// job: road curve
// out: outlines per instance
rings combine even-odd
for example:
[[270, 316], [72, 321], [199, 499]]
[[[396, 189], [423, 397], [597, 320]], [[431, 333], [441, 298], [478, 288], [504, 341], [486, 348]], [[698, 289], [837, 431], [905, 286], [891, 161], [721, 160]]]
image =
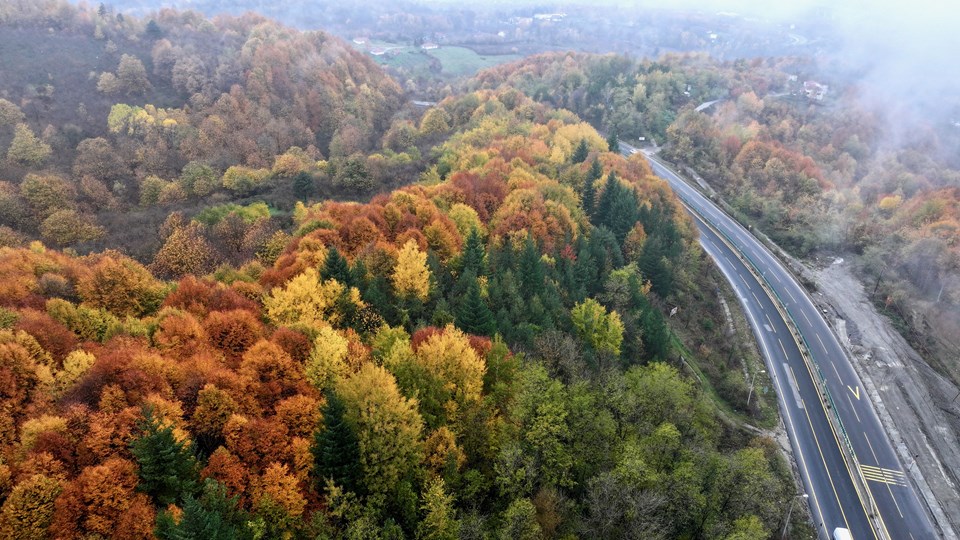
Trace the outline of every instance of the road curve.
[[[817, 528], [822, 538], [830, 538], [835, 527], [847, 527], [857, 540], [865, 538], [917, 540], [937, 538], [930, 521], [907, 478], [890, 441], [843, 347], [805, 290], [762, 243], [717, 206], [648, 153], [647, 158], [656, 174], [667, 181], [694, 217], [701, 234], [701, 242], [735, 290], [759, 342], [777, 390], [781, 412], [789, 434]], [[636, 150], [623, 145], [629, 154]]]

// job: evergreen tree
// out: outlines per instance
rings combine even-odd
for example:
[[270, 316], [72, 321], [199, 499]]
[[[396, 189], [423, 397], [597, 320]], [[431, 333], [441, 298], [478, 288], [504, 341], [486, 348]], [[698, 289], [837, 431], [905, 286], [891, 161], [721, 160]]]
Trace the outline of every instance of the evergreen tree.
[[328, 479], [332, 479], [334, 483], [348, 491], [358, 493], [361, 488], [360, 454], [359, 443], [355, 428], [345, 417], [346, 409], [345, 404], [335, 392], [331, 391], [327, 393], [327, 402], [323, 411], [323, 428], [316, 433], [312, 450], [314, 456], [315, 470], [319, 487], [323, 487]]
[[592, 219], [594, 209], [596, 193], [595, 182], [589, 175], [585, 180], [583, 188], [581, 192], [581, 205], [587, 217]]
[[150, 495], [158, 505], [163, 506], [176, 503], [188, 495], [195, 493], [198, 487], [198, 464], [189, 441], [179, 441], [175, 438], [172, 425], [163, 425], [150, 408], [144, 408], [144, 419], [138, 425], [141, 435], [130, 443], [130, 449], [138, 464], [140, 480], [138, 489]]
[[526, 240], [523, 250], [520, 255], [519, 268], [519, 275], [522, 288], [522, 292], [525, 298], [529, 298], [542, 292], [545, 276], [541, 256], [534, 242], [532, 235], [528, 234]]
[[177, 521], [170, 512], [163, 512], [157, 518], [157, 526], [154, 532], [160, 540], [191, 540], [195, 539], [214, 540], [228, 540], [253, 538], [253, 531], [244, 525], [248, 517], [238, 506], [239, 496], [228, 497], [226, 485], [207, 477], [203, 487], [203, 493], [199, 499], [189, 495], [185, 497], [181, 517]]
[[667, 359], [670, 347], [670, 338], [663, 315], [656, 308], [648, 304], [647, 308], [643, 310], [640, 316], [640, 326], [643, 343], [644, 353], [644, 357], [648, 360], [662, 360]]
[[638, 260], [638, 265], [644, 277], [650, 281], [652, 290], [662, 298], [666, 298], [672, 290], [673, 276], [665, 256], [662, 237], [657, 236], [648, 238]]
[[461, 301], [460, 307], [457, 312], [456, 321], [457, 326], [467, 333], [486, 336], [492, 335], [497, 330], [493, 314], [482, 297], [478, 281], [472, 274], [466, 274], [465, 278], [471, 279], [465, 295]]
[[336, 247], [330, 247], [327, 254], [323, 267], [320, 273], [321, 278], [325, 280], [330, 279], [334, 279], [340, 283], [348, 287], [352, 285], [352, 278], [347, 260], [340, 254]]
[[619, 153], [620, 149], [618, 129], [615, 127], [611, 129], [611, 130], [607, 138], [607, 142], [610, 152]]
[[617, 198], [622, 196], [625, 190], [617, 178], [615, 172], [611, 171], [608, 177], [602, 194], [597, 204], [591, 220], [594, 225], [603, 225], [607, 224]]
[[631, 189], [621, 189], [618, 197], [612, 201], [609, 214], [605, 216], [605, 224], [613, 233], [621, 245], [622, 245], [627, 235], [637, 222], [638, 218], [639, 206], [635, 192]]
[[585, 138], [582, 137], [571, 158], [572, 162], [575, 164], [583, 163], [587, 158], [589, 154], [589, 150]]
[[594, 181], [598, 180], [602, 178], [603, 172], [602, 166], [599, 159], [594, 159], [588, 172], [587, 178]]
[[477, 230], [473, 228], [468, 236], [461, 257], [461, 275], [471, 271], [476, 276], [486, 275], [486, 257], [485, 248]]
[[293, 189], [294, 195], [297, 200], [304, 201], [308, 200], [315, 192], [314, 181], [312, 176], [308, 172], [301, 171], [293, 177]]

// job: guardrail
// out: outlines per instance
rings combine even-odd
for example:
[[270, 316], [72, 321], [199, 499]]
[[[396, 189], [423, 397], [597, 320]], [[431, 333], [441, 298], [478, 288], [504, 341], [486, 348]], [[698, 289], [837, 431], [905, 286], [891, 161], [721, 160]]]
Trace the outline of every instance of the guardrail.
[[[883, 539], [890, 540], [889, 533], [886, 529], [875, 501], [863, 475], [855, 452], [819, 365], [813, 357], [810, 347], [785, 303], [763, 274], [757, 263], [724, 232], [709, 222], [708, 218], [694, 207], [682, 194], [674, 192], [688, 210], [700, 216], [702, 221], [715, 232], [722, 241], [744, 262], [746, 267], [755, 277], [770, 298], [788, 327], [821, 398], [822, 405], [830, 409], [833, 414], [827, 416], [834, 435], [840, 445], [841, 453], [851, 474], [858, 496], [865, 507], [869, 505], [871, 514], [867, 516], [880, 524], [874, 524], [875, 532]], [[666, 168], [666, 164], [658, 159], [659, 163]], [[679, 178], [683, 179], [678, 173], [672, 171]]]

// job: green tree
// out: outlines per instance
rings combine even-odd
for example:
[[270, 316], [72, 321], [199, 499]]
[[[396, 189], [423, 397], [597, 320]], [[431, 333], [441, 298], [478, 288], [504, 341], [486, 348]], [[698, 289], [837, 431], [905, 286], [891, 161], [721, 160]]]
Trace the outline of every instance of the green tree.
[[416, 537], [420, 540], [456, 540], [459, 536], [459, 523], [456, 519], [452, 496], [446, 494], [443, 479], [437, 478], [431, 481], [423, 495], [422, 509], [424, 516], [417, 528]]
[[606, 140], [610, 152], [619, 153], [620, 150], [618, 129], [615, 127], [611, 129], [609, 134]]
[[501, 540], [540, 540], [542, 536], [541, 528], [536, 519], [536, 508], [526, 497], [513, 501], [501, 516], [502, 524], [498, 537]]
[[339, 252], [335, 246], [331, 246], [327, 252], [323, 267], [320, 274], [321, 278], [325, 280], [330, 279], [334, 279], [340, 283], [348, 287], [352, 286], [352, 278], [348, 262]]
[[464, 275], [462, 279], [469, 280], [465, 296], [461, 300], [460, 306], [456, 314], [456, 325], [466, 332], [471, 334], [487, 336], [492, 335], [497, 328], [493, 314], [482, 297], [479, 284], [473, 273], [471, 272]]
[[40, 166], [50, 155], [52, 151], [50, 146], [37, 137], [26, 123], [20, 123], [16, 125], [14, 137], [7, 152], [7, 160], [11, 162], [24, 166]]
[[463, 251], [461, 255], [460, 266], [462, 275], [472, 271], [475, 276], [481, 276], [486, 275], [486, 253], [484, 245], [479, 233], [476, 228], [472, 228], [466, 240]]
[[543, 292], [544, 288], [545, 272], [541, 258], [541, 254], [537, 248], [532, 235], [528, 234], [522, 251], [520, 255], [519, 266], [519, 275], [522, 288], [522, 292], [525, 298], [530, 298]]
[[362, 485], [368, 493], [374, 496], [388, 496], [401, 481], [411, 476], [422, 461], [422, 443], [421, 438], [423, 421], [417, 410], [417, 402], [402, 396], [392, 375], [383, 368], [368, 362], [363, 365], [356, 374], [340, 382], [337, 391], [342, 397], [346, 410], [343, 416], [356, 428], [363, 478]]
[[571, 313], [571, 320], [580, 338], [598, 352], [605, 352], [616, 356], [620, 354], [620, 348], [623, 338], [623, 325], [619, 316], [615, 311], [608, 313], [606, 309], [594, 299], [588, 299], [583, 302], [576, 304]]
[[361, 479], [359, 442], [355, 427], [346, 419], [346, 409], [343, 401], [335, 391], [329, 391], [326, 396], [327, 401], [323, 411], [323, 427], [316, 432], [312, 449], [314, 460], [314, 471], [319, 489], [327, 485], [327, 480], [332, 480], [335, 484], [350, 492], [359, 493], [362, 487]]
[[587, 158], [589, 154], [589, 149], [585, 138], [581, 138], [581, 139], [573, 154], [572, 153], [571, 161], [575, 164], [583, 163]]
[[181, 516], [176, 520], [170, 511], [158, 515], [155, 533], [160, 540], [214, 540], [253, 539], [253, 530], [246, 526], [249, 517], [239, 506], [239, 494], [229, 498], [225, 485], [211, 478], [205, 479], [201, 496], [197, 498], [189, 494], [184, 497]]
[[130, 448], [139, 466], [139, 480], [138, 489], [150, 495], [158, 505], [173, 504], [183, 500], [185, 496], [195, 493], [198, 487], [198, 474], [199, 468], [190, 442], [177, 440], [172, 425], [164, 425], [160, 419], [156, 418], [151, 408], [145, 408], [144, 417], [139, 424], [140, 436], [131, 442]]
[[296, 199], [302, 201], [306, 201], [316, 193], [313, 176], [307, 172], [301, 171], [296, 174], [293, 179], [293, 191]]

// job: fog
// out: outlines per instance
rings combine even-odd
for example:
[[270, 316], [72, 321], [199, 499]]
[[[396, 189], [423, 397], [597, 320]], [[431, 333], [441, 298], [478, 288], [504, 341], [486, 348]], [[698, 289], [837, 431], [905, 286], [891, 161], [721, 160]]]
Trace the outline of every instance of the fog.
[[[320, 19], [311, 13], [344, 11], [357, 15], [358, 6], [367, 5], [370, 9], [361, 9], [367, 20], [376, 20], [381, 13], [403, 11], [406, 6], [426, 6], [437, 12], [509, 12], [514, 10], [549, 11], [578, 10], [590, 5], [594, 15], [602, 17], [604, 7], [641, 11], [696, 11], [709, 17], [719, 13], [739, 15], [752, 28], [763, 31], [765, 27], [809, 39], [805, 46], [772, 50], [766, 55], [793, 54], [814, 57], [827, 75], [826, 82], [835, 88], [843, 87], [846, 82], [860, 83], [860, 94], [898, 119], [908, 113], [946, 120], [959, 119], [950, 113], [960, 110], [960, 76], [954, 56], [960, 47], [960, 11], [942, 0], [921, 0], [910, 2], [887, 0], [771, 0], [607, 0], [547, 2], [540, 0], [408, 0], [402, 3], [380, 0], [361, 0], [358, 4], [345, 5], [335, 0], [285, 0], [278, 2], [250, 0], [114, 0], [117, 8], [144, 11], [162, 6], [204, 10], [209, 14], [225, 11], [262, 10], [298, 27]], [[351, 24], [363, 24], [355, 18]], [[830, 80], [829, 75], [837, 76], [838, 80]]]

